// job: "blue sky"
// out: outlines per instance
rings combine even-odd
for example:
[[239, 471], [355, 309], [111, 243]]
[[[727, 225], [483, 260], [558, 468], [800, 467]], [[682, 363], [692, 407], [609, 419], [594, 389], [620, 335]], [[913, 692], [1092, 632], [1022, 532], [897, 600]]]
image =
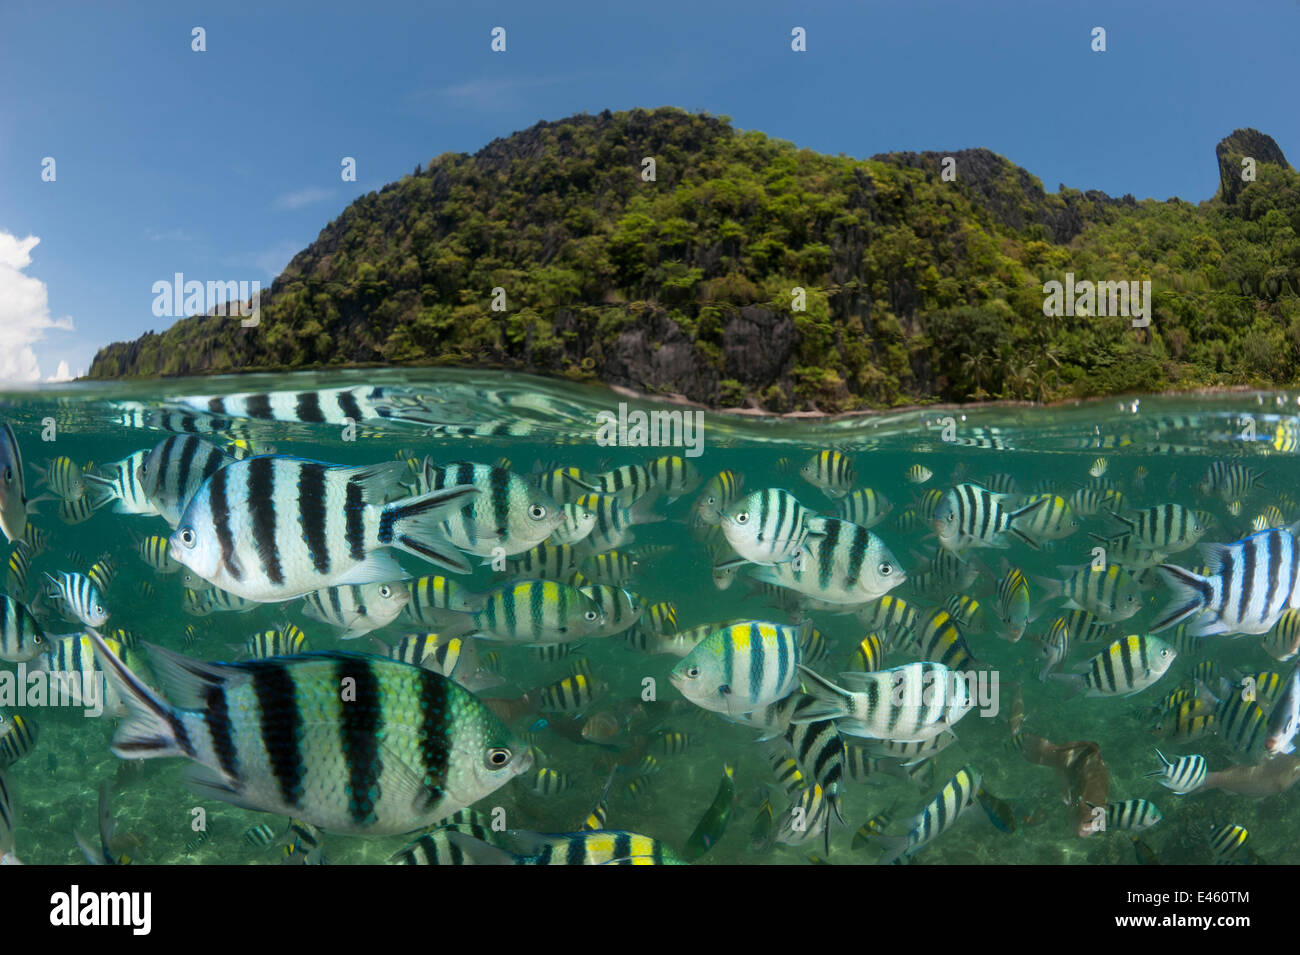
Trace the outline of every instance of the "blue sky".
[[[729, 115], [735, 124], [822, 151], [864, 157], [883, 151], [988, 147], [1038, 175], [1050, 191], [1059, 184], [1160, 198], [1207, 199], [1217, 186], [1213, 146], [1234, 128], [1252, 126], [1272, 135], [1294, 163], [1300, 155], [1300, 122], [1294, 101], [1300, 2], [940, 2], [913, 0], [844, 3], [676, 2], [627, 3], [161, 2], [119, 3], [6, 0], [0, 39], [0, 344], [0, 380], [86, 369], [97, 347], [171, 324], [153, 315], [153, 283], [181, 271], [187, 279], [260, 281], [263, 287], [351, 201], [446, 151], [475, 151], [497, 136], [579, 112], [671, 105]], [[790, 30], [806, 27], [808, 52], [790, 52]], [[340, 160], [357, 159], [357, 182], [340, 181]], [[506, 53], [489, 50], [494, 26], [506, 27]], [[1094, 26], [1107, 29], [1107, 52], [1089, 49]], [[191, 29], [205, 28], [207, 52], [191, 51]], [[41, 181], [42, 158], [54, 157], [57, 180]]]

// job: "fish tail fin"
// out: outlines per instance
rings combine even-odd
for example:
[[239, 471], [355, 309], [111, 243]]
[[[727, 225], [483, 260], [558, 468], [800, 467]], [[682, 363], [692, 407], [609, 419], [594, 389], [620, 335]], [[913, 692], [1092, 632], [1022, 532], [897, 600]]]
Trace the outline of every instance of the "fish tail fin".
[[652, 489], [627, 507], [627, 515], [631, 524], [636, 525], [667, 521], [666, 515], [653, 510], [655, 506], [662, 497], [657, 489]]
[[453, 509], [466, 504], [470, 496], [478, 494], [478, 489], [468, 485], [456, 485], [448, 488], [431, 491], [425, 494], [391, 503], [381, 508], [379, 524], [379, 542], [425, 559], [436, 565], [461, 573], [470, 573], [471, 567], [464, 557], [444, 536], [441, 527]]
[[150, 758], [174, 756], [194, 756], [195, 752], [178, 715], [171, 705], [142, 682], [114, 653], [95, 629], [85, 628], [106, 677], [128, 707], [128, 718], [118, 726], [110, 750], [120, 758]]
[[1148, 632], [1155, 633], [1176, 625], [1196, 613], [1205, 609], [1212, 592], [1210, 583], [1206, 578], [1174, 565], [1162, 564], [1156, 567], [1175, 596], [1149, 625]]
[[806, 692], [815, 698], [815, 702], [801, 710], [799, 714], [799, 722], [812, 722], [849, 716], [851, 697], [849, 693], [802, 664], [798, 664], [798, 668], [805, 679]]
[[1050, 678], [1072, 684], [1070, 692], [1066, 695], [1065, 700], [1073, 699], [1083, 693], [1087, 688], [1084, 675], [1075, 673], [1051, 673]]

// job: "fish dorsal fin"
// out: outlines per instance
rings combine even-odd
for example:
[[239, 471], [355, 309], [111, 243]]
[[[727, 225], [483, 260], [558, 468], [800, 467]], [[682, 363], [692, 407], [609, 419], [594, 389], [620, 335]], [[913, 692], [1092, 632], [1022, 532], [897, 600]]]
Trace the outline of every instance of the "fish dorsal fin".
[[199, 661], [155, 644], [146, 643], [150, 666], [162, 686], [166, 698], [173, 706], [183, 709], [204, 709], [203, 691], [205, 687], [216, 686], [230, 687], [249, 679], [247, 673], [225, 664]]

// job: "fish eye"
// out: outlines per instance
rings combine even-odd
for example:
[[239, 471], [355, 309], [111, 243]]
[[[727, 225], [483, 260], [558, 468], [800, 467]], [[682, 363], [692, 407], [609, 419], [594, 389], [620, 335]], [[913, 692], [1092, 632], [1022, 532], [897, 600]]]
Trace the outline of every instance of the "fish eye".
[[734, 516], [735, 523], [739, 524], [743, 524], [747, 523], [749, 516], [748, 512], [742, 512]]
[[878, 567], [878, 573], [882, 576], [887, 576], [891, 574], [893, 569], [891, 564], [887, 562], [882, 562]]
[[685, 674], [688, 678], [693, 679], [698, 678], [699, 674], [699, 670], [698, 667], [691, 667], [685, 671]]
[[547, 514], [547, 508], [540, 504], [532, 504], [529, 509], [529, 516], [535, 520], [540, 520], [545, 518]]
[[378, 591], [381, 598], [389, 598], [392, 594], [392, 589], [386, 584], [381, 584]]
[[597, 620], [599, 615], [595, 610], [589, 610], [585, 612], [584, 616], [586, 620], [593, 622]]
[[953, 512], [949, 512], [946, 516], [945, 520], [950, 524], [955, 520], [955, 515]]
[[490, 767], [501, 767], [507, 764], [511, 757], [511, 751], [506, 748], [493, 748], [488, 751], [487, 756], [487, 762]]
[[190, 548], [195, 547], [196, 537], [195, 533], [191, 527], [186, 527], [181, 529], [179, 536], [180, 541], [185, 547]]
[[13, 475], [11, 466], [6, 466], [4, 470], [4, 477], [5, 483], [11, 483]]
[[92, 609], [95, 615], [103, 615], [104, 611], [103, 607], [97, 604], [92, 607]]
[[43, 643], [43, 637], [39, 634], [34, 636], [33, 640], [33, 644], [36, 645]]

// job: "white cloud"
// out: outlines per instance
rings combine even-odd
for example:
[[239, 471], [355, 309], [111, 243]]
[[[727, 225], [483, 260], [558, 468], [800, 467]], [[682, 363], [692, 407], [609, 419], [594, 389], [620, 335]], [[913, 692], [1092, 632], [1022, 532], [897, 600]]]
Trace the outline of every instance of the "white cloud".
[[52, 319], [49, 312], [47, 288], [43, 282], [22, 272], [32, 263], [31, 251], [39, 242], [40, 238], [30, 235], [22, 239], [0, 230], [0, 381], [40, 382], [41, 376], [39, 362], [32, 346], [44, 340], [45, 329], [74, 330], [70, 318]]
[[282, 194], [273, 201], [273, 207], [278, 210], [285, 211], [296, 210], [332, 198], [334, 194], [333, 190], [316, 187], [308, 187], [297, 191]]
[[67, 360], [61, 360], [55, 373], [44, 381], [53, 383], [70, 381], [79, 376], [74, 376], [71, 374], [70, 367]]

